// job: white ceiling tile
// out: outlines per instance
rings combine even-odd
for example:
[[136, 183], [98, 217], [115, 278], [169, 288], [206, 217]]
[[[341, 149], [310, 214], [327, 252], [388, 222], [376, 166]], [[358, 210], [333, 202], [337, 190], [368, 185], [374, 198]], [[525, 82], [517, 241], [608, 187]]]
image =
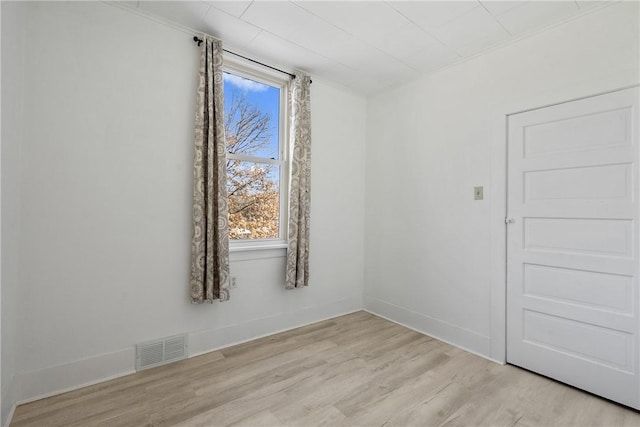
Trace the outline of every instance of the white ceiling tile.
[[408, 79], [412, 79], [418, 76], [418, 72], [394, 58], [388, 57], [382, 58], [372, 58], [368, 61], [364, 61], [361, 65], [362, 69], [366, 71], [367, 75], [382, 81], [402, 81]]
[[304, 47], [324, 56], [328, 57], [341, 46], [353, 38], [350, 34], [315, 16], [312, 16], [312, 19], [303, 27], [291, 33], [288, 39], [296, 44]]
[[460, 17], [455, 19], [446, 25], [434, 31], [434, 34], [445, 44], [465, 56], [476, 52], [485, 47], [489, 47], [494, 44], [510, 36], [505, 30], [484, 8], [479, 7]]
[[261, 1], [252, 3], [244, 13], [241, 19], [265, 30], [271, 33], [286, 39], [293, 33], [305, 28], [313, 19], [314, 15], [290, 2], [282, 1], [269, 2]]
[[381, 78], [383, 82], [388, 82], [390, 86], [396, 86], [408, 81], [414, 80], [419, 77], [421, 73], [399, 62], [391, 68], [383, 68], [374, 70], [373, 76]]
[[494, 16], [496, 16], [514, 8], [518, 7], [526, 3], [526, 0], [497, 1], [491, 0], [481, 0], [481, 2], [486, 9]]
[[261, 31], [260, 29], [226, 13], [218, 9], [211, 8], [205, 17], [205, 24], [207, 28], [205, 32], [221, 39], [225, 46], [239, 48], [243, 48], [249, 44]]
[[339, 82], [344, 86], [348, 86], [357, 80], [362, 74], [360, 71], [355, 70], [351, 68], [335, 62], [329, 62], [326, 67], [322, 72], [322, 77], [332, 81]]
[[460, 46], [455, 49], [458, 54], [463, 57], [467, 57], [475, 55], [480, 53], [483, 51], [488, 50], [506, 41], [510, 37], [506, 33], [500, 33], [496, 32], [486, 36], [486, 37], [476, 39], [466, 45]]
[[389, 5], [414, 22], [427, 31], [437, 28], [462, 15], [480, 6], [479, 2], [475, 1], [390, 1]]
[[263, 1], [253, 3], [244, 14], [242, 19], [267, 31], [293, 43], [311, 50], [321, 55], [325, 55], [332, 52], [338, 46], [352, 38], [350, 34], [316, 16], [293, 3], [287, 2], [270, 2]]
[[180, 24], [199, 31], [205, 31], [204, 18], [210, 8], [209, 4], [199, 1], [139, 1], [138, 8]]
[[205, 1], [210, 5], [231, 15], [239, 18], [252, 2], [248, 1], [236, 0], [238, 1]]
[[412, 68], [422, 73], [433, 70], [452, 63], [461, 58], [456, 53], [456, 52], [438, 43], [435, 43], [417, 52], [410, 56], [403, 59], [403, 62]]
[[262, 57], [275, 61], [279, 64], [285, 64], [290, 67], [306, 71], [312, 74], [318, 74], [323, 70], [327, 68], [330, 63], [329, 59], [267, 32], [261, 32], [252, 42], [248, 48], [250, 51], [259, 52]]
[[368, 63], [375, 60], [381, 61], [388, 57], [388, 55], [358, 39], [353, 37], [335, 48], [327, 57], [333, 61], [344, 64], [358, 70], [362, 68], [364, 63]]
[[564, 18], [579, 11], [577, 4], [573, 1], [565, 1], [545, 2], [531, 1], [519, 7], [510, 10], [496, 17], [496, 18], [507, 30], [513, 34], [518, 34], [523, 33], [538, 27], [546, 26], [559, 21]]
[[409, 21], [386, 3], [378, 1], [297, 1], [296, 4], [341, 29], [364, 40], [379, 37], [380, 33], [389, 33], [408, 24]]
[[401, 59], [408, 57], [417, 52], [435, 44], [443, 45], [415, 24], [411, 23], [396, 31], [380, 38], [374, 41], [369, 41], [373, 46], [390, 55], [396, 58]]

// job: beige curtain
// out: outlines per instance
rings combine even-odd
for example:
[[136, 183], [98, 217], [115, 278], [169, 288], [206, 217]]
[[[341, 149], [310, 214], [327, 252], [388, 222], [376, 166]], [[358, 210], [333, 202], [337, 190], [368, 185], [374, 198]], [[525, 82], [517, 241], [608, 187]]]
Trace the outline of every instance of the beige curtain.
[[310, 78], [307, 74], [297, 73], [289, 86], [289, 96], [290, 131], [292, 151], [289, 206], [289, 230], [286, 275], [286, 288], [290, 289], [308, 286], [309, 276], [309, 235], [310, 213], [310, 174], [311, 150]]
[[212, 302], [216, 299], [224, 301], [229, 299], [229, 254], [228, 231], [228, 212], [226, 188], [226, 151], [224, 127], [224, 97], [223, 93], [222, 48], [221, 42], [206, 37], [201, 47], [200, 59], [199, 82], [197, 94], [197, 107], [195, 125], [195, 148], [193, 178], [192, 247], [190, 284], [192, 303]]

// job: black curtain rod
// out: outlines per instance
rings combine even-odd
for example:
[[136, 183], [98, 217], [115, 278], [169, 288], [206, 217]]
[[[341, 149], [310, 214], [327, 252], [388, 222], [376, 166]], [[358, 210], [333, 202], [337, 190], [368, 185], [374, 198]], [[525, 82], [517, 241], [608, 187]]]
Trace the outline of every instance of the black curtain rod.
[[[281, 73], [289, 75], [291, 78], [295, 79], [296, 76], [293, 74], [268, 65], [247, 57], [225, 49], [223, 51], [236, 56], [257, 64], [263, 66]], [[197, 43], [199, 47], [204, 40], [194, 35], [193, 41]], [[309, 83], [312, 83], [311, 79]]]

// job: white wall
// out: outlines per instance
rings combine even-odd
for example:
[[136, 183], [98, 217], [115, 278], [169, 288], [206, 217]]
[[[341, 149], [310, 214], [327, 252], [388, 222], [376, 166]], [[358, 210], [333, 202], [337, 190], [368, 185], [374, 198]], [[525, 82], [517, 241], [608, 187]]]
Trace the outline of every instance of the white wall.
[[239, 289], [233, 290], [230, 302], [192, 306], [188, 297], [192, 146], [198, 50], [188, 34], [111, 5], [97, 2], [28, 3], [26, 67], [25, 122], [21, 168], [21, 216], [20, 287], [17, 302], [19, 344], [16, 381], [19, 385], [18, 399], [27, 399], [133, 370], [135, 343], [188, 331], [191, 354], [362, 308], [364, 272], [364, 170], [365, 100], [315, 79], [312, 86], [313, 137], [311, 279], [307, 289], [284, 291], [284, 250], [232, 253], [231, 273], [238, 276]]
[[11, 410], [14, 398], [14, 388], [11, 383], [16, 370], [17, 322], [18, 263], [20, 218], [19, 213], [20, 197], [20, 144], [22, 124], [23, 64], [23, 49], [25, 41], [25, 35], [22, 24], [25, 18], [24, 3], [1, 2], [2, 18], [1, 26], [2, 78], [1, 84], [2, 100], [1, 109], [2, 113], [1, 176], [1, 192], [2, 196], [1, 211], [1, 290], [2, 312], [1, 353], [1, 406], [0, 425], [3, 425]]
[[[639, 83], [638, 2], [625, 2], [604, 9], [425, 77], [369, 99], [367, 114], [365, 308], [486, 356], [490, 355], [491, 336], [491, 295], [492, 267], [499, 259], [490, 255], [495, 238], [491, 231], [492, 224], [504, 217], [504, 212], [492, 211], [491, 186], [505, 186], [504, 182], [492, 182], [492, 144], [500, 132], [492, 128], [495, 118], [515, 105], [525, 108], [539, 107], [541, 102], [558, 102]], [[485, 201], [473, 201], [473, 187], [484, 185]]]

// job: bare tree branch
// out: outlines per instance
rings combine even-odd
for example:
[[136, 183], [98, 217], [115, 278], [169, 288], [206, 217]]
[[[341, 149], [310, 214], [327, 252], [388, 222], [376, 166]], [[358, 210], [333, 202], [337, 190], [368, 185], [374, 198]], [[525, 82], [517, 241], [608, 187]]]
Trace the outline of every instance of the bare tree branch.
[[[230, 239], [253, 239], [277, 237], [279, 232], [279, 195], [277, 179], [270, 178], [274, 165], [246, 162], [233, 159], [227, 161], [227, 188], [229, 200]], [[240, 91], [232, 91], [230, 106], [225, 113], [225, 129], [228, 153], [235, 154], [255, 155], [264, 153], [269, 147], [273, 134], [270, 115], [248, 101], [246, 94]]]

